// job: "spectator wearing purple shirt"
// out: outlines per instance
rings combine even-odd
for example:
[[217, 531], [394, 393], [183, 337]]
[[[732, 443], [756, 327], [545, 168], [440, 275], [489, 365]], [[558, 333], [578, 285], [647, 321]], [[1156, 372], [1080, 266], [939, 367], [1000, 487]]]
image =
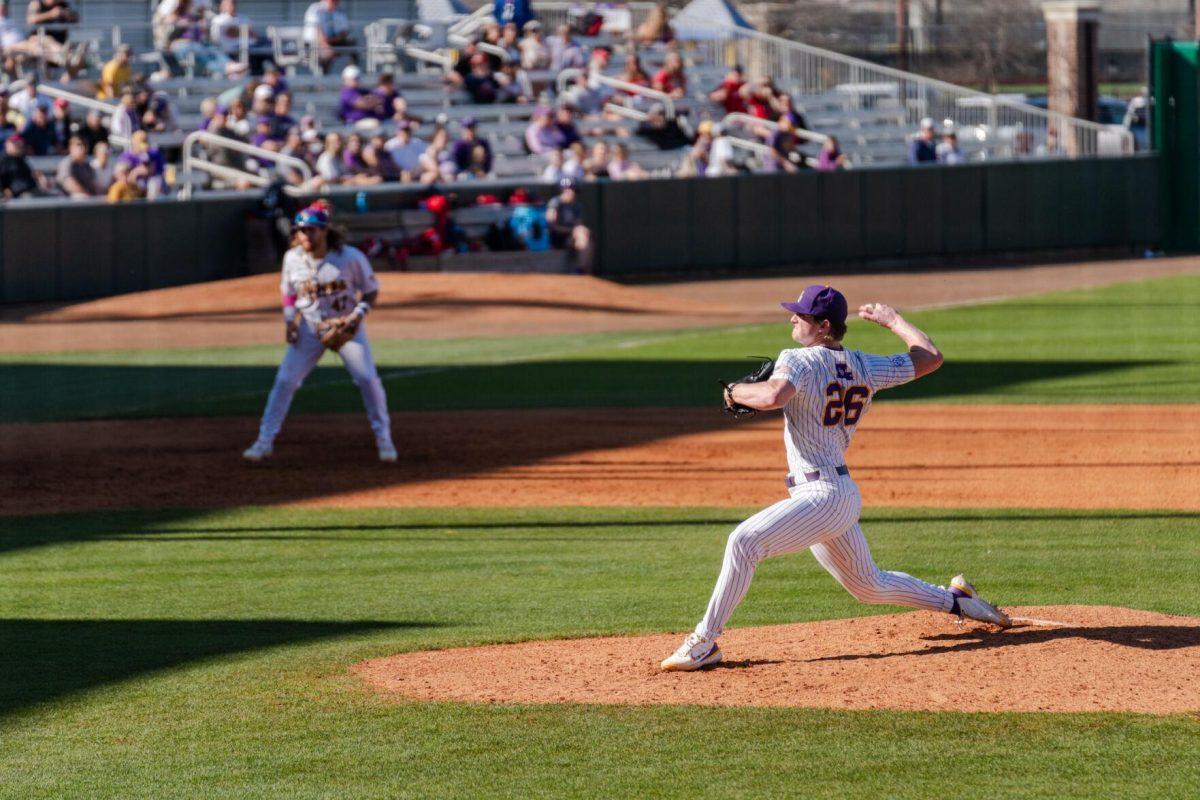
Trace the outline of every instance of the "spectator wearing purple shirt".
[[816, 168], [819, 171], [837, 171], [845, 168], [848, 162], [847, 156], [841, 150], [837, 138], [829, 135], [824, 142], [818, 156]]
[[285, 139], [287, 132], [297, 124], [295, 120], [291, 115], [291, 97], [287, 94], [280, 94], [275, 96], [271, 117], [272, 133], [273, 138], [281, 141]]
[[575, 124], [573, 110], [569, 105], [559, 105], [555, 113], [555, 126], [558, 130], [562, 141], [559, 146], [565, 149], [582, 138]]
[[389, 119], [393, 112], [394, 102], [399, 95], [394, 85], [394, 79], [392, 73], [385, 72], [379, 75], [377, 86], [372, 90], [372, 94], [377, 100], [377, 104], [370, 115], [381, 121]]
[[530, 124], [525, 133], [525, 141], [526, 147], [531, 154], [540, 155], [555, 150], [562, 149], [561, 135], [555, 124], [549, 109], [544, 107], [536, 110]]
[[165, 187], [164, 175], [165, 169], [165, 158], [159, 148], [150, 146], [147, 133], [142, 129], [132, 134], [129, 147], [117, 160], [118, 164], [128, 164], [130, 168], [130, 179], [151, 199], [161, 195]]
[[455, 142], [452, 148], [452, 157], [459, 172], [466, 172], [473, 169], [473, 153], [477, 147], [481, 147], [485, 153], [482, 165], [474, 165], [481, 168], [484, 173], [490, 174], [492, 170], [492, 153], [489, 143], [477, 136], [477, 121], [472, 117], [466, 117], [460, 123], [462, 130], [461, 138]]
[[376, 118], [376, 109], [380, 106], [380, 97], [360, 87], [359, 82], [361, 71], [356, 65], [348, 65], [341, 73], [343, 85], [340, 95], [339, 112], [338, 116], [344, 123], [354, 123], [369, 117]]

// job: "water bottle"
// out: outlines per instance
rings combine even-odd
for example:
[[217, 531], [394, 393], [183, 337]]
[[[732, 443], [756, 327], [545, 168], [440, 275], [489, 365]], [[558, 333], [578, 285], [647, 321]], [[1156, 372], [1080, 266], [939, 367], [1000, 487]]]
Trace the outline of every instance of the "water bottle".
[[363, 214], [367, 213], [369, 210], [368, 196], [365, 191], [359, 191], [355, 197], [355, 206], [358, 213]]

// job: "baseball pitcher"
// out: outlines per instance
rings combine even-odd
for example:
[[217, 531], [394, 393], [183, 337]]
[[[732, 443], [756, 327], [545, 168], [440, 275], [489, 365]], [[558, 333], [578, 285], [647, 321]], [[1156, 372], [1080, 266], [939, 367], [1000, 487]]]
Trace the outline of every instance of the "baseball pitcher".
[[867, 603], [900, 605], [955, 614], [1006, 628], [1012, 623], [1004, 612], [982, 599], [961, 574], [952, 579], [949, 589], [927, 583], [904, 573], [883, 571], [874, 562], [858, 521], [863, 502], [844, 457], [857, 425], [870, 408], [875, 393], [930, 374], [942, 365], [943, 356], [929, 337], [886, 304], [866, 304], [859, 309], [859, 316], [893, 331], [909, 349], [904, 353], [884, 357], [843, 348], [842, 340], [846, 332], [847, 302], [842, 294], [829, 286], [807, 286], [797, 302], [780, 304], [791, 313], [792, 338], [799, 347], [783, 350], [775, 363], [724, 389], [725, 410], [740, 415], [775, 409], [783, 409], [786, 454], [790, 471], [785, 481], [790, 495], [741, 523], [729, 537], [720, 574], [704, 617], [679, 648], [660, 664], [663, 671], [694, 670], [719, 662], [723, 656], [716, 640], [747, 591], [759, 561], [810, 548], [819, 563], [858, 600]]

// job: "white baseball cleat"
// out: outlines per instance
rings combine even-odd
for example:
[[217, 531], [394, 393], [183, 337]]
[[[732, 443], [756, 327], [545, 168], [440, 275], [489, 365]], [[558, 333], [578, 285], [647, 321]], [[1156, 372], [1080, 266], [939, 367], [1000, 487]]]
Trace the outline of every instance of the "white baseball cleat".
[[392, 441], [390, 438], [377, 440], [378, 457], [381, 462], [395, 462], [398, 458], [398, 453]]
[[259, 462], [271, 456], [273, 452], [273, 447], [272, 443], [261, 440], [256, 440], [251, 446], [244, 451], [242, 455], [244, 459], [253, 462]]
[[966, 617], [974, 620], [993, 624], [1003, 628], [1008, 628], [1012, 626], [1011, 619], [1002, 610], [982, 599], [973, 585], [967, 581], [961, 574], [951, 579], [950, 590], [956, 599], [960, 617]]
[[715, 641], [703, 638], [693, 632], [687, 636], [681, 646], [670, 656], [661, 662], [660, 668], [664, 671], [694, 671], [721, 661], [723, 657], [719, 647]]

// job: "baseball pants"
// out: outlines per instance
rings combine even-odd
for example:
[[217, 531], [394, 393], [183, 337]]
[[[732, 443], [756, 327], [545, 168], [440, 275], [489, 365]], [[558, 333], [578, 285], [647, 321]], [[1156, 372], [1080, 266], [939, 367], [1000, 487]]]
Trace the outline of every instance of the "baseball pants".
[[947, 589], [932, 585], [901, 572], [883, 571], [875, 564], [858, 521], [861, 510], [861, 498], [856, 485], [849, 476], [824, 477], [793, 487], [790, 498], [774, 504], [742, 522], [729, 537], [720, 574], [706, 612], [694, 632], [708, 640], [720, 635], [733, 612], [746, 594], [758, 563], [765, 559], [809, 549], [824, 568], [857, 599], [865, 603], [899, 605], [937, 611], [950, 611], [954, 599]]
[[[279, 432], [295, 394], [323, 355], [326, 348], [304, 320], [299, 327], [299, 337], [296, 343], [289, 345], [278, 371], [264, 410], [259, 433], [259, 440], [272, 442]], [[361, 393], [372, 431], [377, 439], [390, 438], [390, 427], [385, 390], [375, 368], [364, 324], [360, 326], [353, 339], [339, 348], [338, 355]]]

